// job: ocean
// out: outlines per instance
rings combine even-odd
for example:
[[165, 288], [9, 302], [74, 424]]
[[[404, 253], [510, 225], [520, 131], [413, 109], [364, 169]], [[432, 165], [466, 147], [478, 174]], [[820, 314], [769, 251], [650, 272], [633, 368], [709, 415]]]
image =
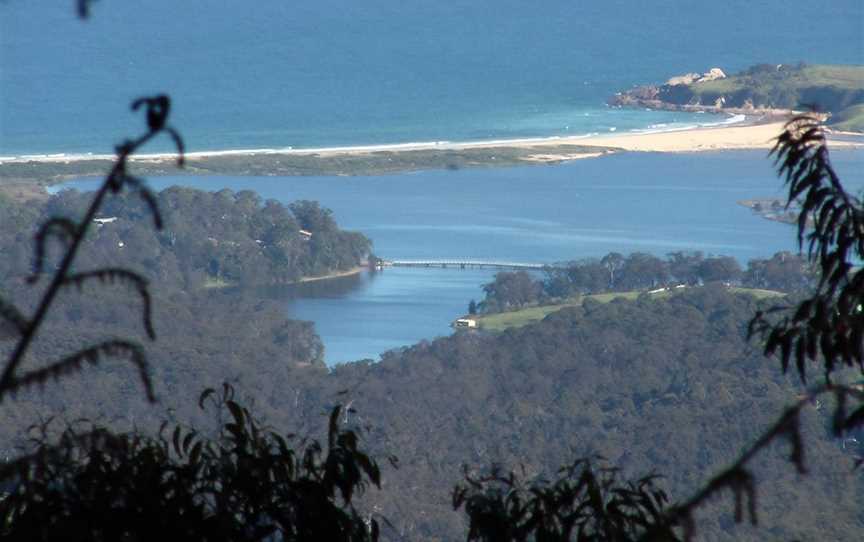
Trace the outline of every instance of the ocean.
[[[224, 2], [151, 0], [147, 2], [94, 2], [92, 18], [84, 22], [74, 17], [74, 1], [36, 2], [9, 0], [0, 3], [0, 156], [28, 154], [110, 152], [117, 140], [140, 132], [140, 119], [128, 113], [128, 105], [135, 96], [167, 91], [174, 100], [174, 120], [191, 150], [308, 147], [435, 141], [457, 141], [670, 129], [725, 120], [708, 115], [612, 109], [605, 106], [606, 97], [636, 84], [665, 81], [671, 75], [720, 67], [730, 73], [756, 63], [861, 63], [864, 58], [864, 4], [859, 0], [834, 0], [830, 2], [733, 0], [717, 3], [682, 0], [612, 0], [603, 2], [484, 0], [419, 1], [391, 0], [347, 0]], [[168, 142], [159, 142], [151, 150], [168, 150]]]

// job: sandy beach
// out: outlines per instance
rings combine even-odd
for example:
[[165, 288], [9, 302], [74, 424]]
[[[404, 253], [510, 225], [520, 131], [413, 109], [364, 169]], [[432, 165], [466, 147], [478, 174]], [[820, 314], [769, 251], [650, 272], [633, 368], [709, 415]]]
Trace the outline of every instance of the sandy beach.
[[775, 138], [783, 131], [784, 122], [738, 126], [728, 126], [653, 133], [633, 133], [616, 136], [606, 136], [584, 139], [579, 144], [586, 145], [602, 145], [616, 147], [631, 151], [654, 152], [692, 152], [722, 150], [757, 149], [767, 149], [773, 146]]
[[[296, 156], [314, 155], [324, 157], [359, 155], [387, 152], [392, 153], [416, 151], [455, 151], [475, 149], [508, 148], [539, 151], [532, 157], [532, 161], [545, 161], [599, 156], [604, 152], [592, 152], [564, 155], [557, 153], [544, 153], [549, 149], [572, 145], [583, 147], [600, 147], [643, 152], [690, 152], [753, 149], [768, 149], [773, 145], [773, 141], [783, 130], [783, 121], [760, 124], [742, 124], [684, 129], [675, 131], [635, 132], [620, 134], [564, 137], [534, 138], [464, 142], [444, 141], [300, 149], [287, 148], [277, 149], [249, 149], [191, 152], [186, 155], [188, 161], [193, 162], [215, 157]], [[112, 159], [113, 155], [75, 154], [0, 156], [0, 164], [33, 162], [54, 163]], [[134, 155], [133, 161], [144, 163], [159, 163], [175, 159], [175, 155], [168, 153]], [[831, 141], [831, 146], [864, 147], [861, 142]]]
[[[541, 151], [548, 148], [568, 145], [611, 147], [629, 151], [646, 152], [696, 152], [726, 150], [769, 149], [774, 146], [774, 140], [784, 129], [784, 122], [772, 122], [772, 123], [703, 127], [673, 131], [643, 132], [634, 132], [616, 135], [601, 135], [586, 137], [530, 139], [507, 141], [452, 144], [454, 148], [479, 148], [502, 147], [532, 148]], [[829, 143], [833, 147], [853, 147], [864, 148], [864, 143], [834, 140]], [[537, 158], [552, 159], [561, 157], [554, 154], [537, 154]], [[594, 157], [604, 153], [587, 153], [580, 157]]]

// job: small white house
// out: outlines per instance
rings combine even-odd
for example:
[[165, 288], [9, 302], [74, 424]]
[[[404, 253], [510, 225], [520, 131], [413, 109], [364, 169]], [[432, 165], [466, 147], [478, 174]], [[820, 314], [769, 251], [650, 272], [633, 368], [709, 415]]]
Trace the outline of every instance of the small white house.
[[477, 323], [476, 319], [468, 318], [458, 318], [453, 324], [454, 327], [459, 328], [477, 328]]
[[93, 220], [97, 225], [102, 226], [102, 225], [112, 223], [114, 222], [119, 218], [115, 217], [107, 217], [103, 218], [94, 218]]

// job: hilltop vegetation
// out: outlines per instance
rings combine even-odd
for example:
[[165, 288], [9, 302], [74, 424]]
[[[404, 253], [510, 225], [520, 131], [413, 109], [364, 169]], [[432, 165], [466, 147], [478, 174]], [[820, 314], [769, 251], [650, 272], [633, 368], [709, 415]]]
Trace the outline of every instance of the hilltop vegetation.
[[754, 66], [742, 72], [725, 78], [691, 84], [664, 87], [659, 94], [662, 100], [680, 104], [691, 103], [711, 105], [721, 99], [725, 107], [745, 107], [749, 104], [758, 108], [767, 108], [800, 110], [809, 105], [815, 106], [822, 111], [839, 112], [852, 105], [864, 102], [864, 66], [804, 65], [766, 65]]
[[634, 253], [627, 256], [617, 253], [610, 253], [600, 259], [588, 259], [572, 262], [565, 266], [547, 269], [543, 278], [536, 278], [524, 271], [498, 273], [493, 281], [483, 286], [486, 296], [475, 308], [483, 315], [502, 314], [499, 318], [486, 322], [494, 326], [505, 323], [510, 319], [505, 313], [518, 310], [523, 313], [515, 321], [541, 318], [562, 304], [579, 304], [573, 299], [589, 296], [601, 301], [607, 301], [620, 296], [634, 298], [642, 291], [719, 282], [751, 289], [778, 291], [790, 293], [802, 291], [812, 285], [814, 274], [801, 256], [782, 251], [767, 259], [754, 259], [748, 262], [747, 269], [743, 270], [734, 258], [727, 256], [705, 256], [700, 252], [679, 252], [669, 253], [665, 259], [644, 253]]
[[[362, 234], [340, 230], [329, 211], [308, 200], [286, 206], [274, 201], [261, 202], [256, 193], [223, 191], [212, 193], [172, 187], [157, 195], [166, 228], [155, 232], [148, 208], [138, 198], [118, 196], [105, 205], [102, 225], [94, 224], [81, 249], [81, 272], [98, 266], [123, 267], [137, 271], [152, 282], [154, 321], [157, 341], [147, 347], [164, 404], [170, 406], [206, 386], [241, 377], [258, 391], [271, 389], [265, 375], [286, 374], [294, 368], [323, 368], [324, 347], [311, 322], [289, 320], [281, 303], [259, 297], [253, 289], [204, 289], [208, 278], [249, 286], [284, 282], [359, 266], [371, 244]], [[130, 300], [126, 284], [116, 283], [65, 290], [58, 299], [58, 308], [50, 313], [40, 338], [33, 346], [33, 360], [56, 360], [75, 348], [118, 337], [143, 338], [137, 299]], [[5, 299], [30, 312], [46, 286], [45, 278], [33, 285], [27, 284], [33, 258], [33, 237], [38, 224], [50, 216], [79, 216], [91, 195], [66, 190], [46, 202], [0, 200], [0, 289]], [[96, 375], [89, 371], [64, 383], [64, 391], [50, 394], [24, 394], [19, 397], [14, 414], [26, 419], [30, 412], [76, 413], [97, 420], [110, 411], [128, 422], [140, 422], [149, 416], [132, 369], [125, 364], [108, 364]], [[36, 420], [2, 425], [0, 437], [7, 452], [17, 443], [15, 431]], [[59, 243], [49, 243], [47, 255], [48, 269], [56, 264]], [[12, 344], [0, 340], [0, 356], [5, 359]], [[91, 398], [88, 410], [79, 410], [83, 396]], [[256, 366], [267, 366], [267, 371], [253, 371]]]
[[[288, 283], [306, 277], [348, 270], [364, 263], [372, 243], [360, 233], [340, 230], [330, 211], [311, 201], [298, 201], [286, 206], [274, 200], [263, 201], [255, 192], [223, 190], [212, 193], [187, 188], [171, 187], [159, 193], [156, 199], [167, 227], [161, 232], [154, 231], [146, 203], [135, 197], [122, 195], [108, 202], [100, 216], [103, 222], [95, 227], [83, 248], [82, 258], [93, 266], [120, 265], [139, 271], [170, 287], [193, 291], [211, 281], [243, 285], [258, 285]], [[10, 278], [27, 273], [31, 237], [39, 223], [50, 217], [76, 217], [81, 215], [91, 195], [65, 189], [44, 203], [40, 201], [17, 203], [0, 198], [0, 276]]]
[[[523, 466], [528, 479], [555, 477], [557, 467], [581, 456], [602, 455], [629, 479], [657, 471], [667, 476], [659, 482], [675, 499], [684, 497], [756, 437], [783, 404], [791, 402], [801, 390], [746, 340], [747, 321], [765, 304], [749, 295], [737, 295], [719, 286], [694, 287], [667, 298], [618, 299], [605, 304], [588, 299], [582, 306], [563, 309], [534, 324], [492, 335], [474, 333], [458, 334], [385, 354], [379, 363], [359, 362], [338, 366], [329, 373], [320, 366], [298, 371], [287, 360], [296, 340], [273, 340], [279, 334], [259, 325], [267, 320], [251, 309], [255, 304], [234, 296], [210, 303], [183, 296], [157, 300], [160, 341], [149, 347], [160, 408], [148, 407], [125, 367], [109, 366], [53, 383], [51, 394], [23, 393], [1, 415], [7, 453], [17, 437], [12, 428], [26, 426], [30, 413], [61, 414], [68, 419], [111, 412], [112, 418], [100, 420], [114, 427], [156, 430], [162, 419], [193, 426], [206, 434], [215, 422], [196, 408], [194, 397], [201, 388], [228, 379], [274, 430], [322, 438], [326, 415], [335, 403], [351, 405], [340, 418], [342, 428], [364, 427], [365, 445], [376, 458], [397, 454], [400, 467], [382, 469], [382, 490], [367, 493], [358, 507], [383, 514], [394, 526], [383, 534], [390, 540], [455, 540], [465, 537], [465, 517], [451, 509], [450, 492], [462, 476], [462, 465], [480, 474], [497, 462], [506, 468]], [[820, 539], [853, 539], [862, 527], [857, 504], [864, 495], [861, 478], [847, 475], [861, 449], [831, 437], [829, 409], [812, 408], [803, 419], [810, 475], [802, 479], [789, 469], [783, 447], [759, 460], [761, 526], [757, 530], [734, 524], [728, 501], [705, 510], [699, 533], [707, 540]], [[46, 330], [47, 348], [67, 348], [92, 336], [75, 337], [66, 316]], [[124, 312], [113, 310], [91, 325], [110, 330], [108, 322]], [[100, 308], [118, 304], [107, 297], [94, 299]]]
[[[654, 298], [662, 298], [677, 293], [684, 293], [676, 289], [650, 293], [643, 290], [633, 291], [614, 292], [581, 296], [567, 299], [561, 302], [557, 301], [553, 303], [536, 305], [511, 311], [474, 316], [480, 329], [488, 331], [502, 331], [506, 329], [523, 326], [540, 321], [551, 314], [566, 308], [580, 306], [586, 302], [594, 302], [607, 303], [617, 299], [634, 300], [643, 295], [647, 295]], [[777, 297], [785, 295], [777, 291], [752, 288], [733, 287], [728, 290], [737, 294], [747, 294], [759, 299]]]

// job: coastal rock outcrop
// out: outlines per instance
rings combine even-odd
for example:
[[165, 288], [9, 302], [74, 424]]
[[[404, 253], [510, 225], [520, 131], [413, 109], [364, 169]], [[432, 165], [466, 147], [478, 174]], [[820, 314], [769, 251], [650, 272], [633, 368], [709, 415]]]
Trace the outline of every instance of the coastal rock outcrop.
[[663, 85], [643, 85], [618, 93], [607, 101], [608, 105], [681, 111], [744, 114], [755, 114], [772, 117], [782, 117], [792, 111], [812, 107], [827, 113], [839, 113], [845, 110], [854, 111], [856, 106], [864, 103], [864, 66], [810, 65], [800, 63], [796, 65], [778, 64], [758, 64], [729, 77], [721, 68], [714, 67], [703, 73], [687, 73], [670, 78]]
[[721, 68], [714, 67], [703, 73], [692, 72], [672, 77], [662, 85], [647, 85], [637, 86], [627, 91], [618, 93], [608, 100], [609, 105], [618, 106], [632, 106], [647, 107], [657, 109], [689, 110], [693, 108], [704, 109], [716, 109], [724, 107], [726, 101], [724, 97], [718, 96], [707, 104], [703, 103], [699, 99], [695, 99], [690, 91], [691, 85], [710, 82], [728, 77]]
[[665, 86], [690, 85], [695, 83], [706, 82], [725, 78], [727, 77], [724, 71], [719, 68], [711, 68], [710, 70], [702, 74], [696, 73], [688, 73], [670, 78], [665, 84]]

